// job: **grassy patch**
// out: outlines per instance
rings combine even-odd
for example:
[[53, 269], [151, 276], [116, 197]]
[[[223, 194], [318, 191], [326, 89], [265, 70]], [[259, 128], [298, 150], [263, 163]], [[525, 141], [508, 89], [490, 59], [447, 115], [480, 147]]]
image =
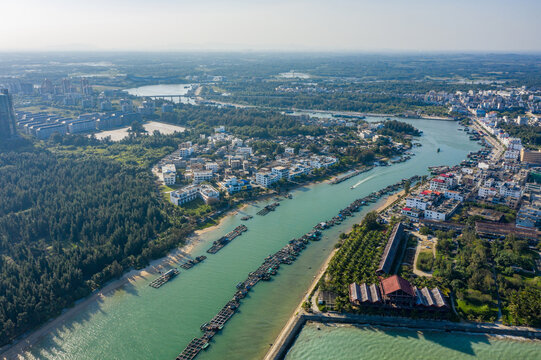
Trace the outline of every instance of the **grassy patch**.
[[498, 314], [498, 310], [495, 304], [475, 304], [465, 299], [462, 300], [458, 299], [457, 302], [458, 306], [458, 310], [462, 315], [464, 317], [470, 320], [479, 320], [486, 321], [496, 319]]
[[433, 268], [434, 259], [432, 251], [426, 251], [424, 250], [419, 253], [417, 260], [416, 267], [420, 270], [426, 272], [431, 272]]

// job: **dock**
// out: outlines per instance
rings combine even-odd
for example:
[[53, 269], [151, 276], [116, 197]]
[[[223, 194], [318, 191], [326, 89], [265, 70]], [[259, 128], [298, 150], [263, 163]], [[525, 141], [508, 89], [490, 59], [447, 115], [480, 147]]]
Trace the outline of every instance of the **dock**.
[[151, 282], [149, 285], [150, 286], [155, 288], [159, 288], [160, 287], [167, 282], [177, 275], [179, 274], [179, 270], [175, 268], [170, 270], [169, 270], [159, 277]]
[[176, 358], [176, 360], [193, 360], [199, 353], [210, 345], [210, 341], [225, 325], [233, 316], [237, 311], [241, 305], [241, 299], [245, 298], [249, 291], [261, 281], [267, 281], [277, 274], [279, 269], [282, 264], [292, 264], [311, 241], [318, 241], [322, 235], [321, 231], [331, 227], [340, 222], [349, 216], [353, 216], [353, 213], [359, 211], [361, 207], [376, 201], [381, 197], [387, 194], [398, 190], [407, 182], [414, 182], [419, 180], [420, 176], [414, 176], [408, 179], [404, 179], [397, 183], [380, 190], [372, 193], [365, 197], [354, 201], [347, 207], [341, 210], [338, 215], [327, 221], [319, 223], [309, 232], [299, 238], [291, 240], [277, 252], [266, 257], [261, 265], [254, 271], [248, 274], [247, 278], [236, 285], [236, 290], [233, 296], [219, 311], [209, 322], [202, 324], [200, 328], [203, 334], [200, 338], [193, 339], [186, 347]]
[[235, 228], [235, 229], [219, 239], [213, 242], [213, 245], [207, 251], [207, 253], [214, 254], [216, 253], [237, 237], [241, 235], [246, 231], [247, 231], [247, 227], [244, 225], [240, 225]]
[[180, 265], [180, 267], [187, 270], [192, 268], [194, 266], [205, 260], [208, 257], [204, 256], [199, 256], [194, 259], [191, 259], [184, 263]]
[[268, 214], [269, 212], [274, 211], [276, 210], [274, 209], [280, 205], [278, 202], [277, 202], [268, 205], [256, 213], [257, 215], [264, 216]]
[[330, 184], [335, 185], [333, 184], [338, 184], [351, 178], [368, 171], [374, 168], [374, 166], [368, 166], [364, 168], [359, 170], [355, 170], [340, 177], [337, 177], [330, 181]]

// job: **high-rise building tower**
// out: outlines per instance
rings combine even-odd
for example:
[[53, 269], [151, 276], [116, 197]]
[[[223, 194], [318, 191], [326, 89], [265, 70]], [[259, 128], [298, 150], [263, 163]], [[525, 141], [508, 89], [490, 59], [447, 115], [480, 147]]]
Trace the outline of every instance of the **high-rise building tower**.
[[42, 94], [52, 94], [54, 91], [54, 87], [52, 83], [49, 79], [46, 79], [42, 82], [40, 90], [41, 95]]
[[85, 95], [92, 95], [92, 89], [87, 78], [81, 78], [81, 93]]
[[10, 138], [15, 137], [16, 133], [16, 129], [15, 116], [11, 96], [6, 89], [1, 89], [0, 92], [0, 139], [6, 139]]
[[71, 81], [69, 78], [63, 78], [61, 82], [62, 93], [64, 94], [68, 94], [72, 92], [72, 88]]

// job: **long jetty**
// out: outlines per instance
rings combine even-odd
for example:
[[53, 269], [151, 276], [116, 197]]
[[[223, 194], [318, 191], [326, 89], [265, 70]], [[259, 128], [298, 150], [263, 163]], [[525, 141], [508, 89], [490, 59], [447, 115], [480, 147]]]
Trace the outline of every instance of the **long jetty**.
[[240, 225], [235, 228], [235, 229], [219, 239], [215, 241], [214, 242], [212, 246], [207, 251], [207, 253], [214, 254], [216, 253], [237, 237], [241, 235], [246, 231], [247, 231], [247, 227], [244, 225]]
[[337, 177], [330, 181], [330, 184], [335, 185], [333, 184], [338, 184], [349, 179], [354, 177], [360, 174], [368, 171], [374, 168], [374, 166], [369, 166], [362, 169], [356, 170], [355, 170], [340, 177]]
[[254, 271], [248, 274], [247, 278], [236, 285], [236, 291], [233, 296], [209, 322], [203, 324], [200, 328], [203, 334], [200, 338], [194, 338], [176, 358], [176, 360], [192, 360], [204, 349], [208, 347], [212, 338], [223, 328], [228, 320], [231, 319], [241, 305], [241, 301], [255, 285], [261, 281], [266, 281], [270, 280], [272, 276], [276, 275], [281, 264], [292, 264], [311, 241], [316, 241], [320, 239], [322, 234], [321, 231], [340, 223], [347, 217], [358, 211], [364, 206], [375, 201], [379, 198], [389, 193], [396, 191], [403, 186], [407, 181], [414, 182], [421, 178], [417, 175], [408, 179], [404, 179], [397, 183], [386, 187], [363, 198], [357, 199], [345, 208], [339, 211], [338, 215], [327, 221], [319, 223], [314, 226], [313, 230], [299, 238], [290, 240], [285, 246], [275, 253], [270, 255], [264, 259], [263, 263]]

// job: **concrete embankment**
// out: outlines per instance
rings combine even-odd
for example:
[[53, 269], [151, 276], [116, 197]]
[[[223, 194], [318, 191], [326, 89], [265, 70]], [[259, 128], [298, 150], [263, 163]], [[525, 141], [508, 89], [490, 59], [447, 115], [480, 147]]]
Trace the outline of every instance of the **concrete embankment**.
[[294, 320], [290, 322], [275, 344], [269, 350], [263, 360], [279, 360], [284, 359], [287, 353], [294, 343], [306, 322], [331, 323], [347, 324], [367, 326], [375, 326], [411, 329], [425, 331], [439, 331], [468, 333], [519, 337], [531, 339], [541, 340], [541, 329], [537, 329], [524, 327], [504, 326], [495, 324], [483, 323], [458, 323], [442, 320], [433, 320], [417, 319], [389, 316], [382, 316], [343, 314], [302, 314], [295, 316]]

